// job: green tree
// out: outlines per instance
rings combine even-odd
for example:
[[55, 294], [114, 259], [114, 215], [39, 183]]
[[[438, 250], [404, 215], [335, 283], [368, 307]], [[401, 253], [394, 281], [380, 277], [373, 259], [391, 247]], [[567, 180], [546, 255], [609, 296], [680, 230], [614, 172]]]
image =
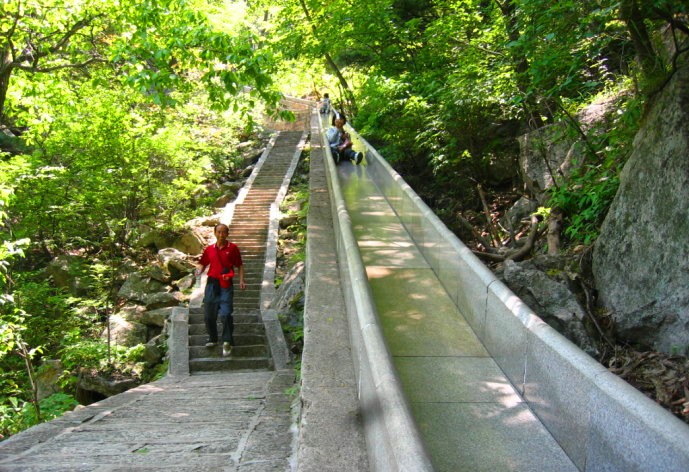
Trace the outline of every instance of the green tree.
[[27, 0], [4, 2], [0, 3], [0, 123], [5, 122], [5, 106], [12, 76], [18, 70], [29, 76], [52, 73], [64, 69], [84, 69], [96, 62], [104, 61], [103, 51], [105, 46], [104, 40], [108, 27], [105, 15], [98, 12], [102, 2], [89, 1], [79, 2], [56, 0], [44, 1]]
[[[187, 90], [199, 80], [205, 85], [214, 104], [219, 108], [236, 107], [241, 103], [235, 99], [245, 93], [275, 105], [281, 96], [273, 87], [271, 74], [275, 66], [273, 58], [267, 50], [257, 48], [258, 40], [254, 30], [245, 23], [231, 31], [224, 29], [220, 22], [211, 20], [215, 7], [208, 3], [183, 0], [125, 0], [116, 2], [55, 0], [46, 1], [26, 0], [13, 2], [3, 2], [0, 6], [0, 123], [6, 121], [7, 100], [13, 74], [21, 73], [23, 80], [38, 81], [34, 76], [68, 70], [83, 76], [89, 74], [95, 66], [102, 67], [107, 63], [116, 69], [124, 82], [147, 96], [156, 104], [172, 104], [171, 89]], [[18, 102], [11, 104], [14, 112], [21, 113], [22, 105]]]

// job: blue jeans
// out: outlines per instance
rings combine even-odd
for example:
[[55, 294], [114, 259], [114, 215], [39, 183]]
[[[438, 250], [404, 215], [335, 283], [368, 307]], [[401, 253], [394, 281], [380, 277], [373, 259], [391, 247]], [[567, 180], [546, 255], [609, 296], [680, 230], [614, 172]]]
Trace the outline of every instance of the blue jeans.
[[204, 294], [204, 319], [210, 342], [218, 342], [217, 320], [219, 313], [222, 324], [222, 342], [228, 342], [234, 346], [233, 335], [233, 301], [234, 285], [227, 288], [220, 287], [219, 280], [208, 277]]
[[337, 149], [337, 145], [330, 145], [332, 155], [334, 159], [336, 164], [338, 164], [342, 161], [346, 159], [351, 161], [356, 159], [356, 152], [350, 147], [345, 149], [341, 151]]

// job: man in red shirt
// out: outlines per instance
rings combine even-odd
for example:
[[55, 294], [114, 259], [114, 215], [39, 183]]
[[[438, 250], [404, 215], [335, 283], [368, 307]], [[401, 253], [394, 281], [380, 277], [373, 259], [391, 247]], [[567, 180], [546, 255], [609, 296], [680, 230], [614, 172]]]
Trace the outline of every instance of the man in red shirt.
[[243, 290], [247, 287], [244, 278], [244, 267], [238, 246], [228, 240], [229, 230], [228, 226], [224, 224], [217, 224], [214, 229], [217, 242], [206, 247], [198, 264], [196, 272], [198, 277], [209, 266], [204, 296], [204, 318], [209, 337], [205, 347], [215, 347], [218, 341], [217, 318], [219, 313], [222, 325], [223, 356], [229, 355], [234, 344], [233, 337], [233, 302], [234, 286], [232, 280], [235, 274], [235, 267], [239, 273], [239, 288]]

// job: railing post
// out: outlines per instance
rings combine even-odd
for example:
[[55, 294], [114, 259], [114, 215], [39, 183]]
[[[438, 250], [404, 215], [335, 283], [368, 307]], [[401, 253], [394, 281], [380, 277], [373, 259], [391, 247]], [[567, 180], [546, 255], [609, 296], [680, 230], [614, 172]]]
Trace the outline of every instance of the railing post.
[[170, 318], [170, 326], [168, 340], [168, 353], [169, 361], [168, 374], [172, 376], [186, 376], [190, 375], [189, 360], [189, 309], [184, 307], [175, 307], [172, 311]]

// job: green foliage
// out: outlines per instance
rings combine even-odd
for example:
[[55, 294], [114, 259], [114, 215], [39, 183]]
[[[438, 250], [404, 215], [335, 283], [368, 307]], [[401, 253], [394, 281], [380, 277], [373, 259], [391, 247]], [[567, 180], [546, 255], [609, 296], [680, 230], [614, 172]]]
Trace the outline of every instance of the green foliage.
[[598, 235], [598, 229], [611, 203], [619, 184], [616, 169], [605, 169], [601, 166], [586, 166], [575, 173], [569, 180], [569, 184], [566, 188], [553, 191], [549, 203], [554, 207], [562, 208], [568, 216], [564, 233], [571, 241], [586, 244], [592, 243]]
[[516, 24], [520, 31], [518, 38], [508, 44], [513, 56], [525, 57], [530, 67], [522, 73], [528, 74], [529, 87], [526, 93], [537, 96], [576, 97], [591, 96], [602, 89], [615, 71], [619, 64], [610, 63], [611, 48], [619, 45], [620, 41], [624, 41], [624, 29], [617, 19], [616, 2], [595, 2], [563, 1], [554, 3], [543, 0], [522, 1], [516, 19]]
[[[296, 249], [289, 257], [289, 264], [293, 265], [298, 262], [305, 261], [307, 232], [306, 221], [309, 209], [309, 185], [308, 180], [300, 179], [300, 176], [304, 176], [308, 174], [309, 157], [305, 154], [300, 160], [294, 176], [292, 180], [287, 194], [281, 204], [281, 210], [287, 214], [297, 216], [296, 221], [285, 229], [289, 234], [289, 238], [291, 239], [292, 249]], [[278, 287], [283, 281], [276, 281]]]
[[301, 361], [297, 360], [295, 363], [295, 384], [291, 387], [285, 389], [285, 394], [295, 397], [299, 395], [301, 383]]
[[91, 326], [94, 320], [92, 316], [75, 316], [75, 311], [78, 300], [69, 296], [61, 290], [54, 287], [46, 277], [44, 272], [25, 272], [18, 275], [15, 296], [17, 304], [26, 315], [23, 322], [27, 329], [25, 336], [27, 342], [32, 345], [43, 345], [49, 350], [57, 348], [62, 341], [65, 332], [73, 329], [86, 328]]
[[[30, 402], [24, 401], [16, 397], [9, 397], [0, 402], [0, 438], [11, 435], [37, 424], [40, 422], [36, 415], [36, 410]], [[48, 421], [63, 415], [66, 411], [70, 411], [79, 404], [74, 397], [70, 395], [62, 393], [56, 393], [41, 400], [39, 405], [43, 421]]]
[[156, 365], [153, 370], [144, 370], [141, 377], [142, 382], [152, 382], [158, 380], [162, 378], [167, 374], [169, 367], [169, 359], [167, 359], [161, 363]]
[[368, 141], [377, 146], [379, 150], [389, 161], [394, 162], [410, 159], [422, 152], [417, 142], [417, 131], [426, 128], [428, 107], [423, 101], [422, 97], [413, 95], [413, 86], [402, 78], [396, 80], [376, 74], [371, 74], [362, 88], [363, 98], [359, 103], [359, 112], [353, 124], [361, 134], [366, 136]]
[[620, 104], [620, 109], [608, 131], [591, 134], [592, 139], [596, 139], [596, 146], [599, 150], [596, 161], [588, 160], [575, 167], [572, 173], [563, 185], [551, 189], [548, 205], [559, 208], [565, 213], [565, 235], [571, 242], [581, 244], [590, 244], [597, 238], [600, 226], [615, 195], [619, 184], [619, 174], [631, 151], [632, 138], [638, 129], [641, 112], [641, 100], [629, 98]]
[[108, 365], [108, 346], [106, 340], [99, 340], [89, 339], [83, 340], [78, 338], [69, 340], [63, 344], [60, 352], [62, 364], [67, 371], [75, 371], [80, 368], [97, 370], [102, 369], [116, 368], [121, 371], [139, 370], [140, 366], [134, 367], [131, 365], [143, 362], [144, 358], [145, 346], [141, 344], [128, 348], [124, 346], [116, 345], [110, 345], [112, 361], [112, 365]]

